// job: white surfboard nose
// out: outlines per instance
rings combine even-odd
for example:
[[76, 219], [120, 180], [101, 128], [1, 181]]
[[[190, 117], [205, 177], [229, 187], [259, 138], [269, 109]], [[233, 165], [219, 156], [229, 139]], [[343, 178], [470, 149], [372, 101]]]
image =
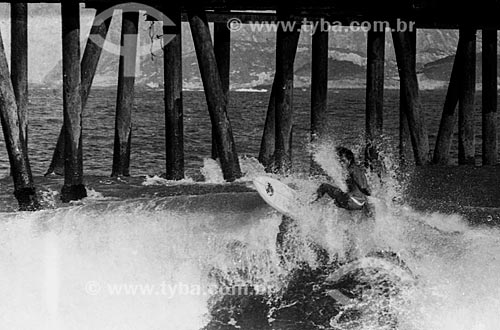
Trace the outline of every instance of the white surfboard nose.
[[295, 213], [296, 199], [296, 191], [278, 180], [270, 177], [262, 176], [254, 178], [253, 182], [256, 189], [262, 198], [271, 206], [282, 214], [292, 217], [296, 217]]
[[270, 178], [261, 176], [254, 179], [254, 183], [257, 189], [258, 190], [267, 194], [267, 196], [272, 197], [275, 193], [276, 186], [275, 188], [276, 183], [271, 181]]
[[253, 179], [253, 183], [257, 185], [263, 185], [267, 182], [268, 182], [267, 178], [264, 176], [258, 176]]

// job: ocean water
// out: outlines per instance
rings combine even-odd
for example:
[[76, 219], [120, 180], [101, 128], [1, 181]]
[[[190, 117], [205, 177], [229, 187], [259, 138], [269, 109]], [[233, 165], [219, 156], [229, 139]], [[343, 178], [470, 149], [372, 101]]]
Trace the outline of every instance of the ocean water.
[[[402, 187], [393, 174], [396, 168], [391, 158], [387, 158], [388, 174], [380, 178], [376, 175], [368, 175], [373, 190], [374, 220], [360, 222], [346, 211], [338, 210], [327, 200], [321, 200], [316, 207], [304, 210], [290, 244], [293, 252], [285, 265], [281, 264], [275, 246], [281, 216], [264, 203], [256, 193], [224, 193], [196, 196], [105, 198], [96, 190], [84, 201], [65, 207], [34, 212], [1, 213], [0, 220], [0, 321], [8, 329], [77, 329], [184, 329], [189, 330], [204, 329], [304, 329], [304, 322], [280, 327], [267, 312], [259, 318], [268, 317], [269, 325], [239, 324], [238, 308], [229, 311], [230, 317], [213, 321], [214, 305], [236, 289], [252, 286], [269, 295], [269, 302], [273, 304], [287, 285], [287, 279], [294, 269], [308, 265], [312, 268], [318, 267], [311, 241], [325, 250], [336, 260], [356, 259], [377, 251], [393, 251], [404, 263], [409, 271], [396, 268], [381, 269], [391, 276], [401, 274], [412, 277], [411, 285], [402, 285], [389, 300], [376, 293], [366, 294], [346, 307], [358, 309], [356, 322], [339, 323], [331, 319], [330, 329], [370, 329], [383, 330], [392, 328], [381, 320], [379, 310], [389, 311], [401, 330], [431, 329], [440, 330], [495, 330], [500, 322], [500, 261], [500, 232], [495, 228], [470, 227], [459, 215], [418, 212], [397, 201]], [[312, 197], [318, 180], [297, 173], [280, 179], [296, 188], [305, 202]], [[315, 158], [336, 181], [341, 177], [330, 164], [336, 160], [329, 145], [319, 147]], [[204, 171], [208, 177], [217, 177], [218, 168], [207, 162]], [[149, 178], [144, 181], [144, 185], [171, 185], [175, 183]], [[262, 169], [254, 168], [243, 181], [262, 173]], [[375, 273], [368, 278], [375, 281], [380, 276]]]
[[[373, 192], [373, 221], [362, 221], [351, 214], [337, 209], [325, 198], [301, 214], [292, 242], [293, 256], [283, 267], [275, 247], [281, 216], [263, 202], [255, 192], [160, 197], [142, 195], [113, 198], [105, 198], [97, 186], [86, 200], [62, 207], [34, 212], [4, 212], [0, 214], [0, 322], [5, 329], [79, 330], [84, 329], [169, 329], [197, 330], [209, 325], [208, 329], [305, 329], [302, 323], [281, 328], [273, 324], [272, 315], [264, 315], [271, 324], [264, 327], [240, 324], [236, 309], [227, 319], [213, 321], [213, 306], [227, 295], [226, 287], [256, 286], [268, 293], [272, 304], [287, 285], [287, 278], [293, 270], [306, 264], [313, 269], [318, 266], [311, 240], [326, 251], [330, 257], [346, 261], [350, 258], [359, 258], [381, 250], [394, 252], [405, 263], [414, 282], [398, 288], [398, 293], [389, 300], [376, 294], [368, 294], [355, 304], [360, 311], [358, 322], [337, 324], [333, 319], [329, 325], [331, 329], [390, 329], [374, 310], [389, 310], [401, 330], [496, 330], [500, 321], [500, 261], [500, 232], [495, 228], [472, 227], [458, 214], [419, 212], [400, 202], [405, 183], [397, 180], [397, 162], [388, 144], [384, 160], [388, 172], [380, 178], [375, 174], [367, 173]], [[364, 109], [362, 91], [347, 90], [330, 93], [331, 135], [327, 141], [311, 149], [316, 160], [335, 182], [343, 178], [332, 150], [338, 143], [361, 147]], [[157, 174], [164, 170], [161, 92], [139, 91], [135, 121], [132, 171], [134, 175]], [[101, 90], [90, 100], [85, 123], [85, 172], [105, 176], [110, 173], [113, 136], [113, 94]], [[239, 182], [251, 186], [251, 178], [264, 173], [252, 157], [258, 150], [268, 95], [264, 93], [234, 93], [230, 111], [239, 150], [250, 156], [242, 159], [246, 174]], [[220, 181], [220, 170], [216, 162], [205, 159], [210, 155], [210, 131], [202, 92], [187, 92], [185, 105], [186, 119], [186, 157], [189, 171], [202, 173], [207, 183], [197, 183], [198, 187]], [[48, 165], [61, 121], [60, 95], [46, 90], [33, 92], [30, 151], [34, 172], [40, 176]], [[294, 142], [296, 171], [280, 179], [296, 188], [305, 202], [310, 201], [319, 180], [298, 170], [308, 162], [309, 156], [298, 152], [308, 144], [307, 92], [297, 91], [297, 124]], [[397, 91], [388, 91], [386, 125], [388, 132], [397, 132]], [[426, 112], [438, 118], [443, 92], [425, 92]], [[179, 183], [148, 177], [141, 184], [163, 186], [195, 184], [189, 179]], [[48, 192], [43, 198], [57, 198], [57, 191]]]
[[[162, 174], [165, 170], [164, 119], [163, 93], [161, 90], [137, 90], [133, 117], [131, 175]], [[114, 132], [114, 119], [116, 96], [116, 89], [93, 89], [84, 113], [84, 172], [93, 175], [107, 175], [111, 173]], [[42, 89], [30, 90], [30, 113], [29, 152], [32, 168], [35, 175], [43, 175], [50, 162], [62, 121], [62, 96], [60, 90]], [[269, 97], [269, 92], [241, 92], [233, 91], [230, 97], [229, 113], [237, 149], [240, 154], [256, 157], [258, 155]], [[365, 104], [365, 91], [357, 89], [330, 90], [328, 97], [328, 133], [342, 143], [354, 147], [360, 146], [363, 140]], [[210, 121], [203, 92], [185, 91], [184, 96], [186, 169], [188, 174], [198, 173], [203, 164], [203, 159], [210, 156], [211, 148]], [[294, 90], [294, 116], [293, 157], [295, 166], [300, 169], [308, 165], [309, 155], [302, 150], [307, 150], [309, 141], [310, 115], [310, 92], [306, 90]], [[434, 91], [422, 91], [422, 103], [432, 148], [437, 134], [445, 93], [444, 89]], [[385, 104], [384, 125], [386, 140], [397, 145], [399, 121], [399, 92], [395, 90], [385, 90]], [[476, 109], [476, 151], [479, 163], [481, 147], [481, 133], [480, 94], [478, 94]], [[7, 174], [9, 166], [3, 139], [0, 140], [0, 176]], [[457, 145], [456, 137], [451, 151], [456, 163]]]

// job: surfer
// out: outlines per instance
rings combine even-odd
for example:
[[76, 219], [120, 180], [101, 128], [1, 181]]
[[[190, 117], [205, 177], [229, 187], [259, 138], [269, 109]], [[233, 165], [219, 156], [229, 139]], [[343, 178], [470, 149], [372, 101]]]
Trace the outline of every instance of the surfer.
[[337, 147], [336, 151], [340, 159], [340, 163], [348, 171], [348, 177], [346, 181], [347, 187], [347, 192], [342, 191], [341, 189], [328, 183], [322, 183], [317, 190], [317, 200], [321, 198], [326, 194], [334, 200], [337, 206], [349, 210], [367, 210], [367, 196], [370, 196], [370, 191], [364, 171], [360, 166], [356, 164], [354, 155], [351, 150], [344, 147]]
[[[353, 152], [345, 147], [337, 147], [336, 150], [342, 164], [349, 174], [346, 181], [347, 187], [347, 192], [342, 191], [341, 189], [328, 183], [321, 184], [317, 191], [317, 200], [327, 194], [334, 200], [337, 206], [345, 209], [354, 211], [361, 210], [365, 211], [367, 216], [370, 216], [370, 211], [367, 202], [367, 196], [371, 196], [364, 170], [356, 164]], [[295, 250], [302, 249], [302, 246], [296, 246], [300, 243], [293, 238], [297, 236], [298, 229], [297, 222], [292, 218], [284, 214], [277, 235], [276, 246], [282, 262], [288, 259], [293, 259], [292, 256], [296, 254]], [[328, 252], [318, 244], [310, 240], [307, 244], [315, 253], [319, 264], [327, 265], [329, 258]]]

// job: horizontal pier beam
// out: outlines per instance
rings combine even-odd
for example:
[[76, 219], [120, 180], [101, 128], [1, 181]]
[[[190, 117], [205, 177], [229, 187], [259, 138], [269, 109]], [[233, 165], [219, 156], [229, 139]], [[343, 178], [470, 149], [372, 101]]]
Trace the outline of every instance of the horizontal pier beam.
[[[329, 20], [339, 20], [348, 23], [355, 21], [394, 20], [398, 19], [417, 21], [417, 28], [455, 28], [467, 26], [477, 28], [500, 28], [500, 22], [497, 17], [497, 13], [500, 12], [500, 2], [493, 0], [485, 0], [479, 3], [463, 2], [454, 2], [450, 0], [396, 0], [380, 2], [364, 0], [360, 2], [351, 3], [347, 2], [323, 0], [311, 0], [306, 2], [302, 0], [287, 1], [287, 8], [293, 8], [291, 14], [301, 18], [306, 17], [312, 20], [323, 17]], [[283, 3], [277, 0], [257, 0], [253, 1], [239, 0], [207, 0], [203, 1], [187, 0], [183, 2], [181, 10], [185, 12], [188, 8], [192, 8], [216, 11], [236, 11], [229, 14], [245, 23], [252, 21], [276, 19], [275, 12]], [[115, 0], [94, 0], [85, 2], [86, 6], [91, 8], [104, 5], [112, 6], [124, 2]], [[226, 22], [228, 18], [223, 14], [208, 13], [208, 21]], [[147, 0], [142, 3], [157, 8], [162, 8], [163, 0]], [[46, 0], [45, 2], [61, 2]]]
[[[301, 22], [305, 19], [309, 22], [317, 21], [323, 18], [327, 23], [348, 27], [355, 22], [371, 22], [376, 21], [387, 22], [389, 26], [394, 26], [398, 21], [411, 21], [415, 22], [413, 27], [423, 29], [458, 29], [463, 26], [473, 26], [478, 29], [500, 29], [500, 21], [496, 20], [492, 17], [491, 19], [462, 18], [458, 19], [454, 17], [432, 18], [427, 15], [407, 15], [403, 14], [399, 15], [378, 14], [369, 13], [365, 14], [361, 13], [355, 14], [351, 13], [331, 12], [317, 12], [311, 12], [292, 14], [289, 19]], [[242, 24], [248, 24], [258, 22], [275, 23], [279, 20], [274, 12], [236, 11], [222, 13], [218, 13], [211, 11], [207, 11], [207, 18], [209, 22], [218, 23], [226, 23], [231, 20], [237, 19]], [[187, 14], [183, 13], [181, 20], [187, 22]]]

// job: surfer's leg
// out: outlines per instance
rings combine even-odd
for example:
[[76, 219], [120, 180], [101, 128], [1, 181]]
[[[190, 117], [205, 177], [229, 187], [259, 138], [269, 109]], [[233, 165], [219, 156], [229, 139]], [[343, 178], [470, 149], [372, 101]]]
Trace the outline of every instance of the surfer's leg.
[[291, 218], [287, 216], [283, 215], [282, 220], [279, 226], [279, 231], [277, 235], [276, 242], [276, 249], [282, 265], [292, 261], [294, 252], [293, 249], [295, 244], [293, 239], [297, 234], [297, 225], [295, 221]]
[[329, 260], [329, 255], [326, 249], [325, 249], [319, 244], [309, 239], [303, 241], [299, 234], [299, 229], [296, 221], [289, 217], [283, 215], [282, 220], [279, 226], [279, 231], [276, 238], [276, 250], [282, 265], [292, 265], [301, 259], [300, 258], [299, 254], [304, 251], [304, 248], [310, 248], [316, 256], [316, 260], [319, 265], [326, 265]]
[[283, 214], [282, 219], [282, 220], [279, 226], [279, 233], [278, 231], [276, 242], [278, 251], [282, 251], [283, 250], [283, 246], [285, 242], [287, 234], [289, 234], [290, 229], [296, 227], [296, 224], [295, 224], [293, 219], [284, 215]]
[[335, 196], [342, 192], [339, 188], [327, 183], [322, 183], [317, 190], [317, 194], [319, 198], [320, 198], [326, 194], [327, 194], [333, 199], [335, 199]]
[[352, 197], [348, 195], [347, 194], [348, 198], [347, 198], [345, 203], [346, 207], [345, 208], [352, 211], [357, 211], [365, 209], [366, 201], [360, 202], [356, 197]]
[[322, 184], [321, 184], [317, 191], [318, 196], [319, 198], [323, 196], [324, 194], [328, 194], [335, 202], [336, 205], [342, 208], [349, 209], [349, 203], [350, 199], [349, 195], [344, 192], [339, 188], [332, 185], [330, 184], [324, 183]]

